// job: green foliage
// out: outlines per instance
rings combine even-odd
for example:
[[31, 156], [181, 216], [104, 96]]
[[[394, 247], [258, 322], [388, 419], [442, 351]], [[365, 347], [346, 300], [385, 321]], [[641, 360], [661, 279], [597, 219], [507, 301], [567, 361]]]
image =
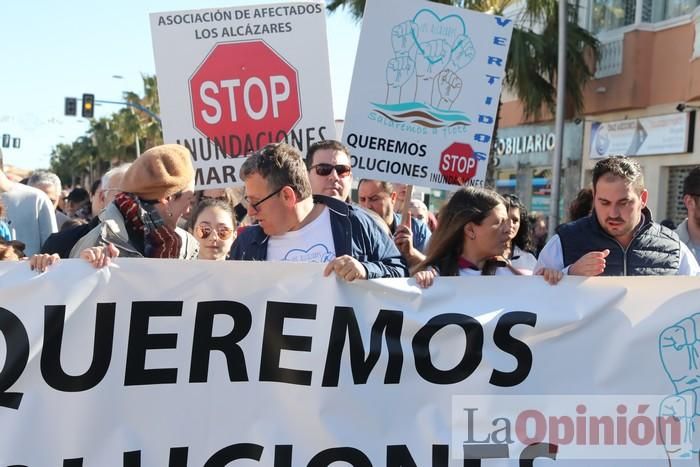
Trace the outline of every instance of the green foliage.
[[[59, 144], [52, 150], [50, 168], [66, 183], [73, 183], [86, 179], [91, 182], [111, 167], [120, 163], [130, 161], [136, 158], [136, 138], [142, 151], [163, 142], [160, 125], [148, 114], [132, 107], [123, 107], [109, 117], [90, 120], [90, 126], [85, 135], [78, 138], [71, 144]], [[133, 92], [125, 92], [123, 97], [125, 102], [133, 103], [148, 109], [158, 115], [159, 107], [156, 76], [142, 75], [144, 86], [143, 97]]]

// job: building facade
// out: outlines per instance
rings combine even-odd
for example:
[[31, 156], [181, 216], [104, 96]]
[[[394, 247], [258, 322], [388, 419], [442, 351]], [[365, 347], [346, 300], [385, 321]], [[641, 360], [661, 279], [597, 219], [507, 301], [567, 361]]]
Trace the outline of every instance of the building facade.
[[[599, 158], [620, 153], [636, 157], [643, 169], [650, 195], [648, 204], [657, 220], [669, 218], [677, 222], [686, 217], [681, 194], [682, 180], [691, 168], [700, 164], [700, 149], [696, 149], [694, 138], [698, 123], [695, 117], [696, 108], [700, 109], [700, 0], [581, 0], [581, 17], [587, 28], [596, 34], [601, 43], [601, 55], [596, 67], [596, 76], [586, 87], [584, 95], [585, 111], [566, 123], [562, 181], [563, 205], [567, 205], [580, 187], [589, 186], [591, 169]], [[514, 183], [516, 192], [526, 199], [537, 199], [538, 187], [519, 168], [532, 166], [533, 159], [539, 174], [551, 173], [551, 164], [545, 164], [541, 154], [535, 156], [526, 149], [506, 155], [508, 139], [522, 134], [533, 135], [541, 134], [541, 127], [553, 128], [553, 121], [525, 122], [517, 98], [505, 95], [496, 150], [504, 152], [497, 170], [497, 186], [501, 192]], [[572, 145], [581, 133], [579, 158], [572, 155]], [[568, 137], [566, 132], [575, 132], [574, 136]], [[536, 210], [539, 206], [532, 202], [531, 207]]]

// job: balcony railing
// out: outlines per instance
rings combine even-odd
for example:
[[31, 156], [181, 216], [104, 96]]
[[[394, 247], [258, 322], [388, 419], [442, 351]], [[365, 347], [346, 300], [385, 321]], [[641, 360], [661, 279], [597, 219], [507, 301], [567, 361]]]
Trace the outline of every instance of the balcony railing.
[[619, 38], [607, 41], [601, 41], [599, 58], [596, 67], [595, 79], [597, 79], [616, 75], [622, 73], [624, 36]]

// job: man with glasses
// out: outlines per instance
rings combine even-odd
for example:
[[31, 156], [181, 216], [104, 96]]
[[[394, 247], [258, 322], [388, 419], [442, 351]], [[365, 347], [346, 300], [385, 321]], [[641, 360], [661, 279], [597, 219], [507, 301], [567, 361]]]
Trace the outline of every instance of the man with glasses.
[[240, 173], [246, 187], [249, 216], [255, 218], [258, 223], [243, 230], [235, 241], [229, 258], [236, 260], [260, 260], [328, 263], [324, 273], [328, 275], [333, 272], [345, 280], [350, 281], [383, 277], [402, 277], [407, 275], [407, 269], [398, 251], [391, 241], [366, 214], [343, 201], [322, 195], [313, 195], [306, 167], [300, 153], [293, 147], [283, 143], [269, 145], [250, 155], [241, 167]]
[[411, 226], [409, 232], [408, 227], [402, 225], [401, 215], [397, 213], [395, 205], [397, 197], [397, 193], [392, 184], [384, 181], [364, 179], [359, 182], [358, 188], [359, 204], [364, 208], [372, 210], [381, 217], [389, 228], [399, 250], [410, 266], [414, 266], [425, 258], [423, 254], [426, 248], [431, 235], [430, 231], [425, 223], [411, 216]]
[[688, 216], [675, 230], [681, 241], [685, 243], [694, 255], [696, 260], [700, 260], [700, 167], [694, 167], [690, 172], [683, 182], [683, 201], [687, 210]]
[[593, 198], [593, 212], [588, 216], [561, 226], [540, 253], [535, 271], [538, 272], [544, 268], [560, 270], [570, 275], [590, 276], [697, 275], [700, 271], [696, 259], [673, 231], [654, 222], [647, 206], [648, 192], [645, 188], [641, 168], [633, 159], [622, 156], [613, 156], [597, 162], [593, 170], [592, 180]]

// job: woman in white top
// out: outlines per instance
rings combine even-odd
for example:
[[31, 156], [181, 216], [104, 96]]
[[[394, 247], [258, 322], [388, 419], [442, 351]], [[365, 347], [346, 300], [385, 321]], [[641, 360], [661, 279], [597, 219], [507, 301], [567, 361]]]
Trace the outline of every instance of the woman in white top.
[[505, 262], [496, 262], [495, 258], [503, 253], [510, 239], [511, 224], [503, 198], [491, 190], [475, 188], [463, 188], [453, 194], [451, 198], [442, 208], [438, 217], [440, 222], [431, 239], [425, 260], [418, 264], [414, 270], [418, 286], [427, 287], [431, 285], [436, 275], [449, 276], [461, 276], [507, 274], [517, 274], [516, 270], [509, 268]]
[[[513, 267], [501, 257], [511, 239], [511, 221], [503, 197], [491, 190], [476, 188], [462, 188], [453, 195], [440, 211], [438, 227], [432, 235], [425, 259], [415, 267], [413, 271], [417, 284], [423, 288], [430, 287], [437, 275], [449, 276], [500, 275], [522, 275], [520, 271]], [[556, 283], [561, 277], [561, 271], [547, 270], [542, 272], [549, 283]]]
[[532, 235], [527, 210], [517, 196], [513, 195], [504, 195], [509, 218], [511, 222], [510, 240], [503, 256], [509, 260], [511, 265], [524, 275], [532, 275], [536, 266], [537, 260], [532, 253]]

